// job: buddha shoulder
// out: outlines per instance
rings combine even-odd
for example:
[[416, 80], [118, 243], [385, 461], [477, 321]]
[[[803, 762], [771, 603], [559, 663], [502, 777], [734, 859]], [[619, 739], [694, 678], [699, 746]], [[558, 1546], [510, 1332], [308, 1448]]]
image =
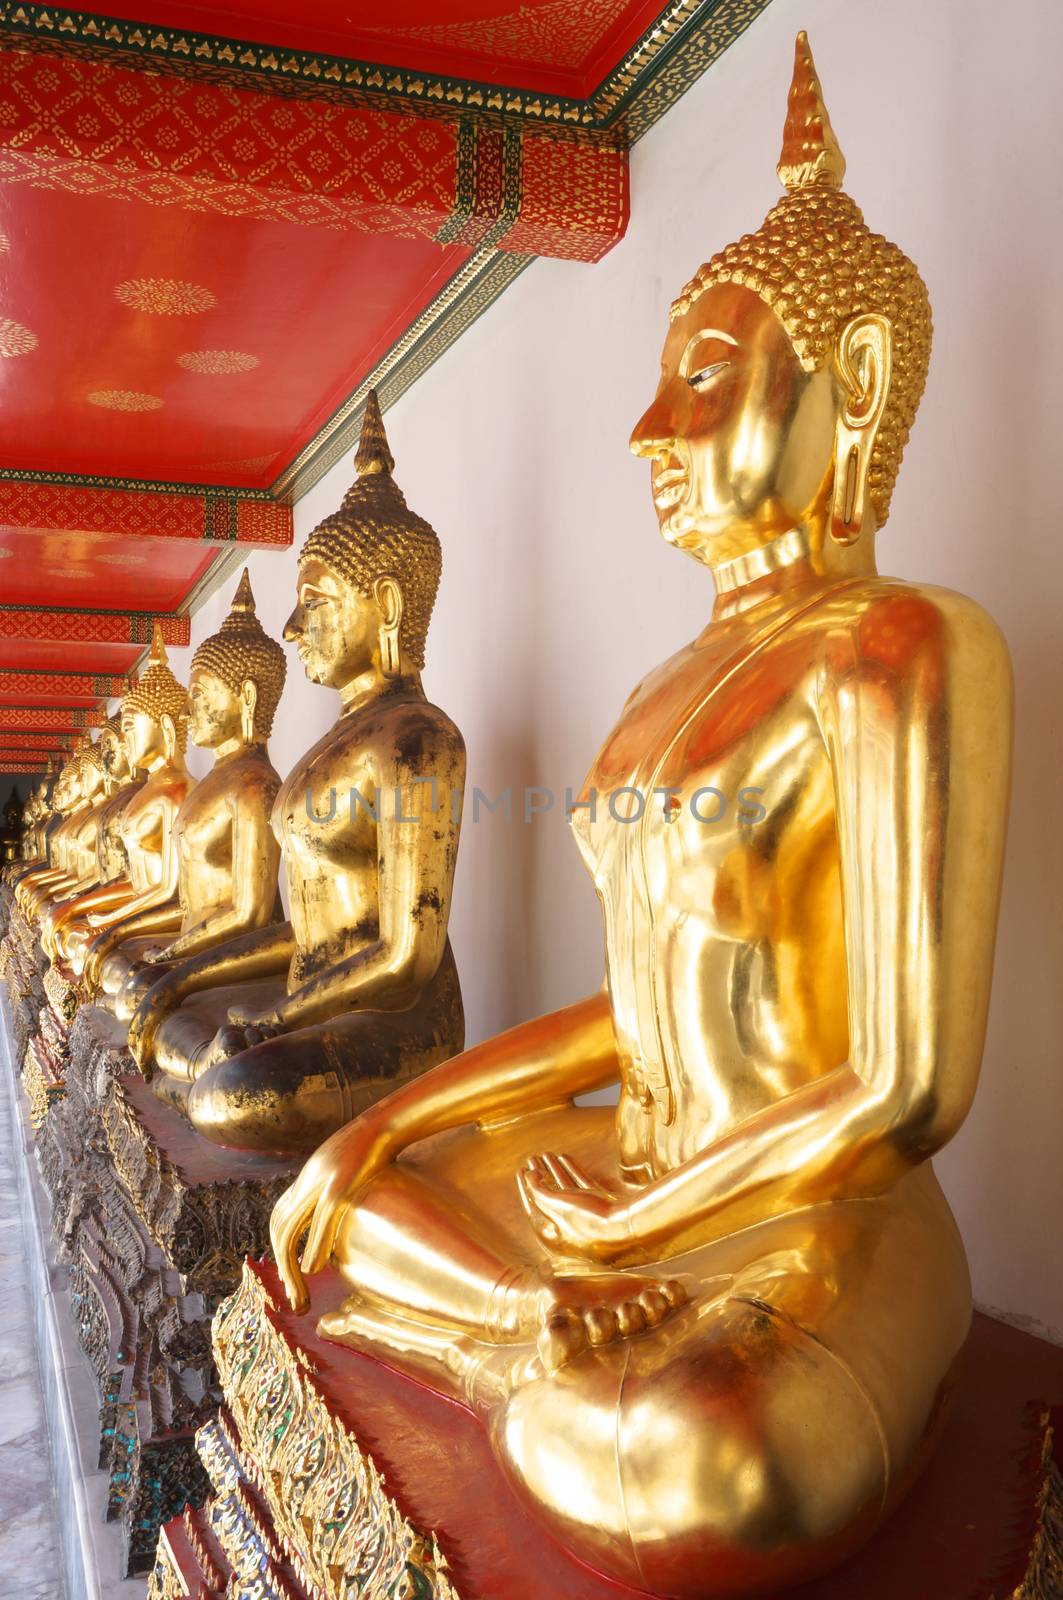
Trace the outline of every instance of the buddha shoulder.
[[465, 746], [461, 733], [444, 711], [418, 694], [383, 698], [361, 712], [341, 720], [335, 731], [335, 748], [345, 747], [364, 756], [369, 753], [375, 762], [429, 776], [440, 761], [451, 767], [455, 761], [465, 762]]
[[977, 689], [981, 695], [1010, 691], [1011, 673], [1009, 649], [999, 626], [984, 608], [969, 597], [948, 589], [885, 578], [872, 578], [842, 590], [815, 620], [825, 639], [820, 664], [825, 679], [844, 679], [854, 673], [883, 681], [920, 680], [924, 689], [936, 688], [947, 695]]

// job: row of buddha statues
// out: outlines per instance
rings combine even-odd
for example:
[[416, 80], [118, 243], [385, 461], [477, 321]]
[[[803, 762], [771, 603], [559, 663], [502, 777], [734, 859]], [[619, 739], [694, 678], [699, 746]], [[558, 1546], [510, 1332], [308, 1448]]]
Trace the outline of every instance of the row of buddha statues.
[[[286, 1154], [307, 1153], [380, 1094], [460, 1050], [465, 1035], [461, 992], [447, 934], [461, 807], [432, 812], [420, 780], [427, 773], [460, 797], [466, 768], [463, 740], [451, 721], [425, 698], [419, 675], [440, 566], [438, 537], [404, 504], [374, 395], [368, 405], [357, 463], [359, 474], [340, 511], [317, 528], [301, 556], [297, 605], [285, 629], [312, 679], [340, 691], [341, 718], [283, 784], [269, 757], [268, 740], [286, 679], [286, 652], [260, 626], [246, 570], [223, 626], [195, 650], [187, 692], [173, 674], [157, 628], [144, 672], [99, 737], [76, 752], [56, 781], [54, 803], [63, 820], [51, 839], [50, 864], [24, 873], [16, 887], [17, 904], [37, 922], [45, 954], [85, 992], [129, 1024], [129, 1048], [162, 1097], [179, 1107], [201, 1134], [220, 1143]], [[309, 797], [339, 785], [368, 799], [355, 825], [348, 810], [324, 821]], [[188, 738], [215, 757], [211, 771], [196, 783], [184, 763]], [[291, 917], [284, 919], [277, 876], [282, 861]]]
[[[845, 169], [804, 35], [799, 36], [779, 170], [785, 192], [759, 229], [712, 257], [672, 304], [657, 393], [634, 430], [664, 540], [712, 570], [716, 599], [705, 629], [637, 683], [591, 767], [583, 797], [626, 789], [647, 798], [635, 826], [604, 806], [576, 805], [571, 822], [604, 915], [605, 984], [586, 998], [465, 1049], [461, 993], [448, 933], [461, 816], [431, 792], [461, 793], [466, 763], [461, 733], [425, 696], [420, 676], [440, 568], [439, 541], [400, 493], [375, 398], [367, 406], [354, 487], [302, 547], [295, 607], [284, 631], [312, 681], [339, 691], [339, 718], [282, 782], [267, 754], [286, 658], [257, 621], [246, 573], [224, 626], [195, 651], [187, 695], [155, 640], [147, 669], [95, 745], [72, 759], [56, 781], [47, 861], [22, 872], [16, 895], [52, 958], [128, 1025], [129, 1050], [158, 1093], [215, 1144], [309, 1158], [273, 1215], [275, 1261], [294, 1308], [312, 1305], [308, 1282], [331, 1262], [350, 1290], [321, 1333], [390, 1363], [481, 1416], [506, 1480], [553, 1537], [596, 1571], [656, 1597], [734, 1596], [798, 1584], [842, 1559], [882, 1522], [926, 1460], [968, 1329], [972, 1301], [963, 1244], [930, 1163], [969, 1110], [983, 1049], [1007, 808], [1011, 704], [1008, 651], [992, 620], [961, 595], [878, 575], [874, 550], [924, 384], [932, 335], [928, 294], [912, 261], [869, 227], [841, 186]], [[747, 784], [759, 791], [764, 816], [706, 826], [685, 797]], [[194, 784], [183, 762], [186, 736], [215, 755], [212, 771]], [[332, 788], [361, 802], [314, 812]], [[42, 854], [44, 810], [28, 830]], [[401, 803], [373, 814], [378, 790]]]

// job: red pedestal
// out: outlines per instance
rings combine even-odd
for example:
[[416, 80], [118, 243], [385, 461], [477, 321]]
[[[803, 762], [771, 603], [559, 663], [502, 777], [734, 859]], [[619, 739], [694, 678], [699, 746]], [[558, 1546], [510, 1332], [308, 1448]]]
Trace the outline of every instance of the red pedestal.
[[[1047, 1471], [1041, 1460], [1046, 1410], [1063, 1401], [1063, 1349], [976, 1314], [950, 1417], [937, 1452], [905, 1503], [860, 1554], [827, 1578], [788, 1594], [795, 1600], [1009, 1600], [1028, 1575], [1041, 1520], [1039, 1499]], [[525, 1512], [496, 1468], [484, 1431], [470, 1413], [374, 1360], [318, 1338], [312, 1320], [280, 1312], [280, 1331], [312, 1358], [319, 1389], [384, 1474], [388, 1491], [415, 1528], [436, 1534], [461, 1600], [645, 1600], [644, 1594], [595, 1575], [563, 1551]], [[314, 1281], [314, 1307], [318, 1314], [339, 1303], [345, 1288], [336, 1276], [323, 1275]], [[255, 1267], [276, 1307], [286, 1303], [274, 1269], [265, 1263]], [[1048, 1600], [1063, 1591], [1042, 1583], [1023, 1592], [1023, 1600]], [[1053, 1419], [1063, 1428], [1063, 1410]]]

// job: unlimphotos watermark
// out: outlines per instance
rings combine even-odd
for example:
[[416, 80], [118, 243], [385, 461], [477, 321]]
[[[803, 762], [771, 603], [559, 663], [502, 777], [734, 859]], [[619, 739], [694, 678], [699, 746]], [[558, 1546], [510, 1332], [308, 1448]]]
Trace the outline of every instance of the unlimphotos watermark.
[[[378, 823], [418, 824], [447, 812], [452, 820], [479, 823], [483, 817], [499, 815], [508, 823], [529, 823], [559, 809], [559, 794], [548, 786], [536, 785], [502, 789], [492, 796], [475, 785], [468, 795], [463, 789], [446, 786], [430, 775], [393, 788], [375, 787], [370, 795], [352, 786], [343, 801], [336, 787], [330, 787], [327, 798], [305, 791], [306, 817], [316, 824], [327, 825], [339, 819], [356, 823], [361, 817]], [[768, 813], [760, 798], [765, 790], [756, 786], [743, 786], [730, 795], [716, 786], [701, 786], [691, 790], [659, 784], [646, 791], [632, 784], [605, 791], [564, 789], [560, 804], [567, 819], [584, 810], [593, 824], [604, 813], [618, 824], [633, 824], [657, 813], [667, 825], [675, 823], [685, 814], [704, 826], [729, 825], [750, 828], [765, 820]]]

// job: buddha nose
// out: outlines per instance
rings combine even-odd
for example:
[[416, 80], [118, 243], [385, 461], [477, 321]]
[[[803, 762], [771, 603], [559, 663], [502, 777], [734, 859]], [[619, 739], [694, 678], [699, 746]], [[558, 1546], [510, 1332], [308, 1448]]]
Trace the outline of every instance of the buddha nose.
[[666, 396], [662, 394], [657, 397], [635, 426], [630, 439], [630, 451], [638, 457], [651, 458], [667, 456], [673, 448], [675, 436], [675, 425]]
[[284, 624], [282, 635], [285, 641], [294, 642], [300, 637], [302, 632], [301, 623], [301, 606], [297, 605]]

